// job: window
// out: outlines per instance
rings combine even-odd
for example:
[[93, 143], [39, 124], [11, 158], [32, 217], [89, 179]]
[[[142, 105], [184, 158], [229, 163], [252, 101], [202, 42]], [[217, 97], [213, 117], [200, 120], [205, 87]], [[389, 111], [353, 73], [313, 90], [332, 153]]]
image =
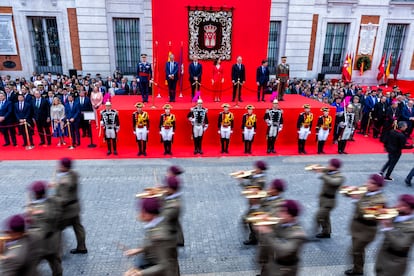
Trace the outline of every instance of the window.
[[388, 61], [390, 55], [392, 55], [391, 72], [393, 72], [397, 60], [399, 56], [402, 52], [406, 34], [407, 25], [403, 24], [388, 24], [385, 39], [383, 50], [383, 56], [385, 56], [387, 61]]
[[62, 73], [62, 65], [60, 47], [56, 18], [52, 17], [28, 17], [31, 44], [34, 60], [35, 71], [38, 73], [43, 73], [50, 72], [54, 74]]
[[115, 18], [114, 21], [115, 52], [116, 56], [116, 65], [123, 74], [130, 74], [134, 75], [137, 73], [136, 70], [137, 64], [140, 60], [140, 40], [139, 23], [139, 19]]
[[322, 68], [322, 73], [340, 74], [345, 56], [348, 34], [348, 23], [328, 23], [327, 25], [325, 42], [323, 55]]
[[270, 25], [268, 43], [268, 67], [271, 75], [276, 74], [276, 67], [278, 63], [279, 57], [280, 32], [281, 26], [281, 22], [279, 21], [270, 21]]

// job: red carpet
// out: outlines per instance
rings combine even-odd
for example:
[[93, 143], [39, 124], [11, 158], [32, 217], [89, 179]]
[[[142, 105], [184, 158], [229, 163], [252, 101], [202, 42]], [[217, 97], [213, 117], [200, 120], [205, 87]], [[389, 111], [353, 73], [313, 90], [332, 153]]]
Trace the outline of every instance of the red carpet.
[[[118, 156], [106, 156], [106, 146], [102, 138], [98, 139], [98, 134], [93, 125], [95, 131], [93, 139], [98, 146], [94, 148], [88, 148], [90, 138], [82, 138], [81, 145], [75, 149], [71, 150], [66, 147], [58, 147], [56, 138], [52, 138], [52, 146], [37, 146], [31, 150], [27, 150], [22, 147], [22, 136], [17, 136], [19, 147], [0, 147], [0, 160], [54, 160], [66, 155], [78, 159], [131, 158], [145, 158], [136, 156], [137, 149], [132, 131], [131, 115], [134, 110], [134, 103], [140, 100], [140, 96], [116, 96], [113, 100], [114, 108], [120, 111], [121, 127], [118, 142]], [[209, 110], [210, 125], [203, 141], [203, 157], [232, 156], [245, 156], [241, 136], [241, 116], [245, 111], [245, 102], [241, 103], [239, 108], [231, 107], [235, 115], [235, 127], [229, 149], [230, 154], [220, 154], [220, 141], [217, 131], [217, 118], [221, 108], [221, 103], [208, 102], [204, 104]], [[280, 104], [284, 112], [285, 125], [276, 143], [276, 155], [297, 155], [296, 120], [304, 102], [311, 104], [315, 118], [321, 114], [320, 109], [323, 104], [295, 95], [287, 95], [286, 100]], [[174, 157], [193, 157], [193, 142], [191, 138], [191, 126], [186, 117], [191, 106], [189, 98], [178, 98], [178, 102], [173, 104], [173, 112], [178, 117], [177, 129], [172, 149]], [[148, 147], [148, 158], [155, 158], [164, 157], [163, 150], [158, 131], [159, 116], [163, 112], [162, 108], [165, 98], [156, 98], [155, 107], [151, 109], [152, 103], [147, 104], [145, 108], [148, 112], [151, 120]], [[259, 119], [257, 133], [253, 147], [254, 156], [266, 155], [266, 127], [262, 118], [266, 109], [272, 104], [268, 103], [259, 103], [251, 101], [256, 107], [255, 111]], [[384, 153], [383, 146], [378, 140], [356, 134], [354, 142], [349, 142], [346, 151], [353, 154]], [[316, 154], [317, 150], [316, 146], [314, 126], [313, 131], [307, 142], [306, 147], [308, 154]], [[331, 136], [325, 147], [326, 154], [336, 154], [337, 146], [332, 144]], [[39, 143], [38, 136], [35, 136], [35, 146]], [[66, 138], [67, 144], [70, 139]]]

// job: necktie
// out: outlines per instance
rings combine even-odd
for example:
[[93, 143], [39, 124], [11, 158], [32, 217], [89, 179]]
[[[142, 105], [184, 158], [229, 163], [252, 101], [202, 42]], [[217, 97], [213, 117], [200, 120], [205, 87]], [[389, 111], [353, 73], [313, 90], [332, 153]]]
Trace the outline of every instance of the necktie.
[[84, 98], [82, 96], [81, 100], [81, 104], [82, 106], [84, 102]]
[[70, 102], [70, 107], [72, 110], [73, 106], [73, 102]]
[[265, 69], [262, 65], [262, 73], [264, 74], [265, 73]]
[[170, 66], [170, 73], [172, 73], [173, 69], [173, 63], [171, 61]]
[[20, 102], [20, 111], [24, 110], [23, 109], [23, 102]]
[[36, 106], [38, 109], [40, 105], [40, 101], [38, 98], [36, 101]]
[[241, 64], [238, 65], [239, 69], [240, 71], [241, 69]]
[[4, 102], [2, 100], [0, 103], [0, 110], [2, 107]]

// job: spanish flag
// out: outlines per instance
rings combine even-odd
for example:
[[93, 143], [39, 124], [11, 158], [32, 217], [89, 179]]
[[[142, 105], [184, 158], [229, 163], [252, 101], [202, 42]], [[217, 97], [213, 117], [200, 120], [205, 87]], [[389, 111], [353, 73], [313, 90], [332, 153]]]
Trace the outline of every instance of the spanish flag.
[[390, 74], [392, 61], [392, 54], [390, 54], [387, 64], [387, 66], [385, 72], [385, 81], [386, 83]]
[[352, 78], [352, 58], [350, 54], [347, 54], [346, 56], [342, 70], [342, 80], [345, 82], [351, 82]]

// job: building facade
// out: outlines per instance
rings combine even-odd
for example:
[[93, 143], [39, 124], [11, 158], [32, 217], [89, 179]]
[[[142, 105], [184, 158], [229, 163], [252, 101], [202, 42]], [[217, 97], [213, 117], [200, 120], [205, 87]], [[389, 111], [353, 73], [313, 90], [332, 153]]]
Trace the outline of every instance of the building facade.
[[[148, 0], [45, 0], [38, 1], [20, 0], [0, 0], [0, 20], [2, 32], [7, 34], [0, 41], [0, 69], [2, 75], [9, 74], [16, 77], [29, 76], [34, 72], [41, 73], [48, 72], [66, 74], [100, 73], [104, 76], [111, 74], [117, 68], [127, 75], [133, 75], [141, 53], [147, 53], [151, 61], [153, 52], [152, 27], [157, 23], [152, 21], [152, 2]], [[288, 56], [292, 76], [309, 79], [319, 77], [340, 78], [343, 64], [347, 53], [353, 57], [353, 81], [365, 84], [376, 84], [377, 69], [382, 58], [387, 62], [391, 59], [390, 78], [399, 58], [399, 79], [414, 79], [414, 0], [279, 0], [271, 0], [270, 23], [268, 54], [271, 72], [283, 54]], [[363, 56], [366, 65], [371, 63], [361, 76], [358, 66], [361, 62]]]

